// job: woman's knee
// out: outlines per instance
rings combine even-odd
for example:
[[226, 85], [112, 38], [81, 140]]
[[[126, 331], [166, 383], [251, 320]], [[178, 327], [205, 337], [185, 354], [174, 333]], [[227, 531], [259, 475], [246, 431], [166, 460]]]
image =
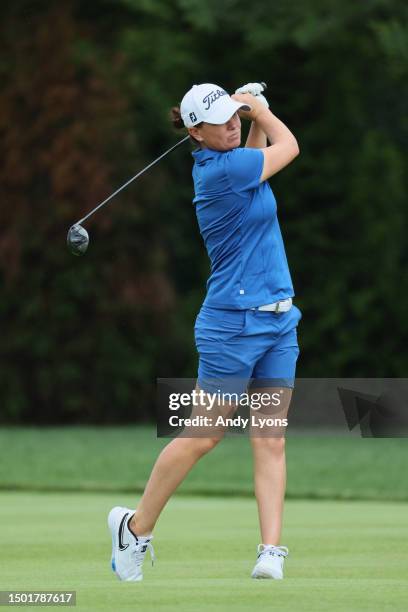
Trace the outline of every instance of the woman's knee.
[[283, 436], [275, 437], [272, 436], [268, 437], [252, 437], [251, 440], [252, 445], [255, 451], [263, 452], [275, 455], [282, 455], [285, 451], [285, 437]]
[[221, 440], [223, 436], [220, 435], [219, 437], [199, 438], [188, 438], [188, 444], [192, 451], [193, 452], [200, 456], [204, 455], [211, 451]]

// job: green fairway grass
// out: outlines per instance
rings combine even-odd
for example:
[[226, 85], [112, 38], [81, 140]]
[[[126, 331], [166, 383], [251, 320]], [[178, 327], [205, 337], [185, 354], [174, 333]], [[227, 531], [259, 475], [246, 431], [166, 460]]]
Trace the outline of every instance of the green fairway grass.
[[299, 500], [287, 501], [285, 513], [285, 526], [282, 541], [290, 550], [283, 581], [254, 581], [249, 578], [255, 559], [255, 548], [259, 540], [255, 500], [241, 498], [176, 497], [169, 502], [158, 524], [153, 541], [157, 558], [153, 569], [147, 556], [143, 583], [120, 583], [109, 568], [110, 538], [106, 523], [107, 512], [115, 504], [135, 505], [137, 499], [127, 494], [2, 492], [0, 496], [0, 515], [2, 530], [0, 590], [77, 590], [77, 609], [95, 611], [157, 610], [186, 612], [199, 611], [246, 611], [256, 608], [289, 611], [404, 611], [407, 603], [408, 549], [407, 505], [401, 503]]
[[[0, 489], [64, 490], [141, 492], [154, 462], [161, 449], [170, 440], [157, 438], [154, 427], [98, 427], [42, 428], [0, 428]], [[408, 482], [405, 477], [408, 439], [365, 439], [358, 437], [331, 436], [290, 436], [287, 441], [288, 487], [287, 498], [408, 500]], [[252, 496], [252, 460], [249, 439], [231, 437], [224, 440], [197, 464], [178, 491], [185, 494]]]

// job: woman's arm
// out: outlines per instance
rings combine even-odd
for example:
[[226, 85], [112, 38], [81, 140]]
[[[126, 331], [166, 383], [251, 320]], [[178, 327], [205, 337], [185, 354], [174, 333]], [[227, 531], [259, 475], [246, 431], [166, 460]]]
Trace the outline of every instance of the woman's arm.
[[267, 108], [253, 96], [249, 94], [235, 94], [231, 96], [234, 100], [242, 102], [251, 106], [251, 111], [238, 111], [240, 117], [246, 118], [256, 123], [259, 129], [264, 133], [271, 144], [261, 149], [264, 155], [264, 164], [260, 182], [266, 180], [285, 167], [299, 154], [299, 147], [295, 137], [286, 125]]
[[245, 147], [248, 148], [263, 148], [267, 147], [267, 138], [264, 132], [261, 128], [256, 122], [252, 121], [246, 142]]

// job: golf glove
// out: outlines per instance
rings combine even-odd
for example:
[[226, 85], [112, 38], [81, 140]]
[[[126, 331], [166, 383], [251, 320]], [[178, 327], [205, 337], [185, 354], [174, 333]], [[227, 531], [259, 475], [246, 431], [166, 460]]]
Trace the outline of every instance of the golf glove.
[[235, 90], [235, 94], [241, 94], [248, 93], [254, 96], [268, 108], [269, 108], [269, 104], [265, 96], [261, 94], [265, 88], [263, 84], [259, 83], [247, 83], [247, 84]]

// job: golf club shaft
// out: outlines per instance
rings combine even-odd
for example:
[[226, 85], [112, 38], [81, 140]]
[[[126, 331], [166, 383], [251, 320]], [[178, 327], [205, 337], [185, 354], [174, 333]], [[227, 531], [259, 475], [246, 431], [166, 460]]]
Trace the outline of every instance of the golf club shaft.
[[[182, 139], [165, 152], [143, 169], [137, 174], [130, 179], [107, 198], [102, 202], [98, 205], [86, 215], [75, 223], [80, 225], [92, 216], [96, 212], [127, 186], [139, 177], [150, 168], [171, 152], [190, 138], [190, 136], [188, 135]], [[267, 86], [265, 82], [261, 82], [261, 84], [266, 90]]]
[[103, 206], [122, 190], [139, 177], [150, 168], [175, 149], [191, 137], [188, 135], [178, 142], [165, 152], [143, 169], [137, 174], [130, 179], [107, 198], [92, 210], [85, 216], [76, 223], [80, 225], [90, 217], [98, 210]]

